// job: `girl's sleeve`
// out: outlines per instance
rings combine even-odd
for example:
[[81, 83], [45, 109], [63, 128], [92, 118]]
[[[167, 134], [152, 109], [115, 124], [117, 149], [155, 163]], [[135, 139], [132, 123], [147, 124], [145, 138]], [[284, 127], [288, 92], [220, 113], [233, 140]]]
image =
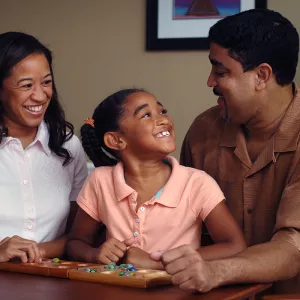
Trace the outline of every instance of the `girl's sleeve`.
[[79, 194], [77, 200], [78, 206], [94, 219], [99, 222], [101, 222], [100, 215], [99, 207], [99, 203], [101, 195], [98, 194], [99, 189], [97, 186], [97, 169], [96, 169], [92, 171], [92, 172], [88, 177], [85, 182], [82, 189]]
[[192, 188], [190, 199], [190, 203], [192, 210], [197, 217], [204, 221], [211, 211], [221, 202], [226, 199], [219, 186], [213, 178], [206, 173], [200, 170], [201, 175], [196, 177]]

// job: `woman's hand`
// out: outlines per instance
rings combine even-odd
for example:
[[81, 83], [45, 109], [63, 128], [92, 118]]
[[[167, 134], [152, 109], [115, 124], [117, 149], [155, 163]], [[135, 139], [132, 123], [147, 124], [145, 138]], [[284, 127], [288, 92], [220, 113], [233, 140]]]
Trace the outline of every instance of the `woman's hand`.
[[0, 262], [6, 262], [14, 258], [20, 258], [23, 263], [30, 262], [41, 262], [41, 255], [38, 247], [36, 242], [31, 240], [24, 239], [18, 236], [15, 236], [11, 237], [7, 237], [0, 241]]

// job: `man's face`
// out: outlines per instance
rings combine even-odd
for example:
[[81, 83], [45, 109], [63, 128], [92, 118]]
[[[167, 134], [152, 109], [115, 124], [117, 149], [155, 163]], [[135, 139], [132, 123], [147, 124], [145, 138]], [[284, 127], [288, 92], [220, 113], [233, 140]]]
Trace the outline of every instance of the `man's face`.
[[228, 121], [238, 124], [244, 124], [250, 121], [254, 115], [257, 107], [255, 101], [256, 100], [255, 93], [255, 77], [256, 79], [255, 71], [250, 71], [244, 72], [241, 64], [228, 55], [228, 50], [214, 43], [211, 42], [209, 58], [212, 65], [212, 69], [207, 82], [207, 86], [212, 87], [215, 95], [219, 96], [218, 101], [221, 111], [221, 116]]

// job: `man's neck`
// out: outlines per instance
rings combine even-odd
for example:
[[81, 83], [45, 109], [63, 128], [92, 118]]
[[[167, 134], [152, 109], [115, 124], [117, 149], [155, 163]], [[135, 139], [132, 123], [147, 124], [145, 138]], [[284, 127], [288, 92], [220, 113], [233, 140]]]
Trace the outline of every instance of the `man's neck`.
[[243, 126], [247, 140], [256, 140], [260, 141], [267, 140], [274, 134], [282, 120], [294, 96], [292, 84], [287, 86], [278, 88], [271, 91], [266, 95], [266, 99], [263, 103], [261, 107], [258, 108], [256, 116]]

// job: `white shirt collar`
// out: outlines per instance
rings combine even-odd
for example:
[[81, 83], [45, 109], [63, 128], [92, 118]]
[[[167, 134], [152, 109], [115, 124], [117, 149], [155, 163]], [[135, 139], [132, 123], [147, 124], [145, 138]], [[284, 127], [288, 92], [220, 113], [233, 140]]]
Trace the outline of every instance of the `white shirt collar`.
[[[49, 133], [48, 128], [45, 122], [43, 121], [42, 121], [38, 128], [37, 134], [34, 140], [28, 147], [38, 142], [40, 143], [47, 156], [49, 156], [51, 155], [51, 151], [48, 145], [49, 141]], [[4, 147], [6, 144], [13, 140], [18, 140], [18, 139], [8, 136], [9, 137], [5, 137], [2, 139], [2, 143], [0, 144], [0, 148]]]

